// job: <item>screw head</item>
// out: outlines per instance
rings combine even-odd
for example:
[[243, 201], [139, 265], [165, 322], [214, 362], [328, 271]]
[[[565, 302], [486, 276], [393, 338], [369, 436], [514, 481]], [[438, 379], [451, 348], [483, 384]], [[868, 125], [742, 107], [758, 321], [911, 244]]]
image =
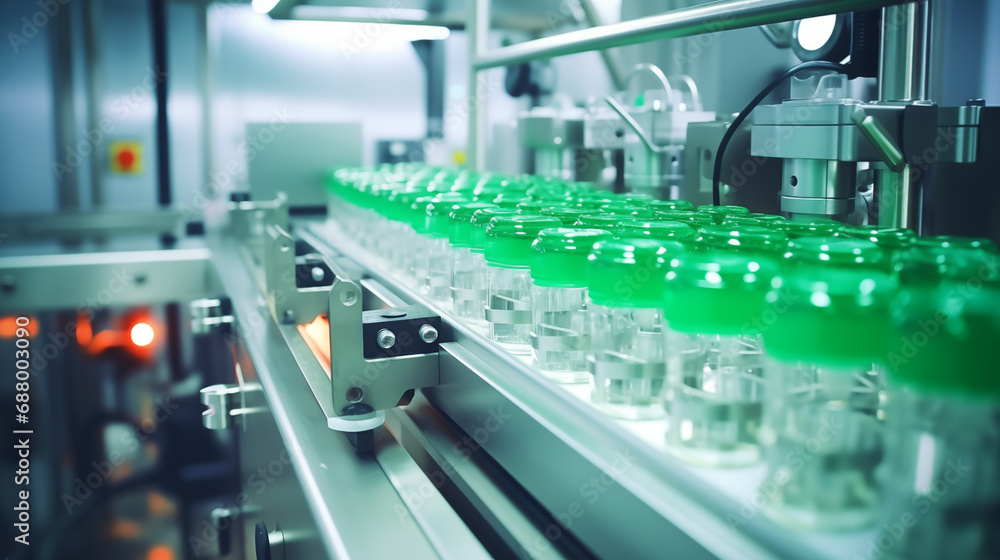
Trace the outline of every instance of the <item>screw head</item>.
[[377, 342], [380, 347], [384, 349], [389, 349], [395, 344], [396, 338], [395, 334], [391, 330], [387, 329], [380, 329], [377, 334]]
[[433, 325], [429, 324], [423, 324], [418, 331], [420, 338], [426, 343], [432, 343], [436, 341], [439, 335], [438, 331]]
[[320, 267], [313, 267], [310, 272], [312, 280], [316, 282], [319, 282], [323, 280], [325, 276], [324, 270]]

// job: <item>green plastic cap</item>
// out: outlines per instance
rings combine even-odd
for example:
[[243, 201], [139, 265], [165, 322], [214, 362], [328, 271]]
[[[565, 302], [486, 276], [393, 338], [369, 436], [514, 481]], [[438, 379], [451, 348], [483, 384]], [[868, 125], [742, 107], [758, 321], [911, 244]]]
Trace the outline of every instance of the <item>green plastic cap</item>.
[[577, 205], [583, 208], [591, 209], [593, 213], [597, 213], [601, 207], [610, 204], [620, 203], [621, 202], [605, 196], [594, 198], [580, 198]]
[[998, 260], [996, 251], [992, 250], [993, 244], [987, 240], [973, 240], [957, 241], [953, 238], [916, 238], [909, 247], [899, 252], [896, 267], [901, 283], [906, 286], [925, 285], [934, 285], [946, 281], [963, 283], [993, 280], [998, 277]]
[[698, 229], [698, 245], [705, 251], [726, 250], [747, 253], [757, 253], [766, 254], [778, 258], [783, 254], [788, 246], [787, 236], [782, 232], [760, 226], [732, 226], [724, 224], [715, 226], [706, 226]]
[[888, 316], [889, 304], [897, 289], [897, 284], [886, 267], [882, 251], [874, 242], [845, 238], [828, 238], [804, 237], [792, 241], [785, 256], [783, 273], [776, 279], [766, 299], [774, 312], [774, 321], [762, 332], [769, 354], [782, 361], [801, 361], [838, 368], [855, 368], [885, 361], [891, 325]]
[[475, 231], [475, 226], [472, 225], [471, 220], [475, 212], [482, 209], [497, 208], [490, 203], [480, 202], [466, 202], [457, 204], [452, 208], [449, 218], [449, 222], [448, 235], [450, 244], [454, 247], [459, 247], [470, 248], [474, 245]]
[[667, 259], [685, 254], [684, 246], [676, 242], [647, 239], [624, 238], [597, 242], [589, 259], [588, 295], [595, 304], [613, 307], [642, 308], [662, 308], [664, 269]]
[[724, 226], [740, 227], [747, 226], [763, 227], [764, 225], [762, 222], [750, 216], [725, 216], [720, 224]]
[[532, 256], [532, 245], [541, 230], [552, 228], [558, 228], [561, 224], [557, 219], [543, 216], [532, 216], [515, 215], [511, 216], [497, 216], [492, 218], [486, 230], [485, 251], [485, 260], [489, 265], [508, 268], [529, 268]]
[[560, 220], [564, 226], [574, 226], [581, 216], [593, 213], [591, 210], [579, 207], [559, 206], [551, 206], [541, 209], [540, 215], [554, 217]]
[[628, 215], [604, 214], [585, 214], [580, 216], [574, 227], [594, 229], [602, 229], [616, 234], [620, 232], [622, 224], [635, 221], [635, 217]]
[[684, 200], [653, 200], [645, 203], [646, 207], [650, 208], [656, 212], [671, 211], [693, 211], [694, 207], [692, 203]]
[[622, 237], [631, 238], [647, 238], [661, 240], [675, 241], [683, 243], [693, 241], [697, 236], [697, 232], [689, 226], [681, 222], [663, 221], [656, 221], [648, 222], [632, 222], [623, 224], [620, 229]]
[[427, 235], [427, 206], [437, 200], [434, 196], [425, 195], [414, 199], [410, 206], [409, 219], [409, 223], [418, 234]]
[[786, 220], [782, 222], [777, 222], [774, 224], [775, 228], [786, 233], [787, 236], [791, 239], [802, 237], [816, 237], [814, 236], [827, 237], [834, 236], [843, 225], [842, 223], [832, 220], [820, 220]]
[[463, 199], [455, 199], [450, 198], [443, 200], [434, 200], [426, 206], [426, 216], [425, 227], [427, 235], [434, 238], [446, 238], [449, 236], [450, 220], [450, 216], [453, 210], [468, 201]]
[[530, 199], [526, 197], [524, 192], [505, 192], [498, 195], [491, 201], [497, 206], [504, 208], [517, 208], [517, 206], [523, 202], [530, 202]]
[[623, 202], [616, 202], [603, 205], [598, 209], [600, 213], [607, 214], [611, 214], [621, 216], [632, 216], [638, 219], [646, 219], [651, 217], [655, 214], [653, 210], [639, 205]]
[[553, 206], [552, 201], [532, 200], [523, 200], [516, 205], [516, 208], [520, 214], [527, 215], [541, 215], [542, 210]]
[[704, 205], [697, 207], [697, 212], [708, 214], [715, 224], [719, 224], [728, 216], [750, 216], [750, 211], [747, 207], [732, 205]]
[[837, 231], [837, 235], [852, 238], [869, 240], [877, 244], [885, 251], [897, 251], [908, 247], [914, 240], [915, 234], [912, 230], [904, 228], [869, 226], [843, 225]]
[[936, 290], [903, 289], [894, 303], [892, 317], [898, 331], [891, 341], [887, 359], [891, 384], [924, 394], [953, 396], [972, 400], [1000, 402], [1000, 378], [996, 369], [995, 345], [1000, 338], [1000, 284], [995, 280], [973, 283], [964, 280], [957, 283], [946, 282]]
[[756, 220], [766, 227], [777, 227], [776, 223], [787, 221], [785, 217], [778, 215], [762, 213], [751, 213], [750, 217]]
[[666, 274], [664, 293], [665, 316], [671, 329], [684, 332], [727, 335], [756, 334], [761, 331], [760, 324], [766, 303], [766, 297], [779, 270], [778, 264], [773, 258], [727, 251], [708, 251], [688, 254], [672, 261], [670, 269]]
[[581, 288], [587, 286], [589, 265], [588, 260], [595, 243], [613, 238], [610, 232], [597, 229], [556, 228], [542, 230], [532, 245], [532, 255], [530, 260], [531, 276], [535, 284], [540, 286], [560, 288]]
[[476, 210], [470, 220], [471, 230], [469, 249], [474, 253], [484, 253], [486, 237], [486, 230], [492, 219], [499, 216], [512, 216], [517, 215], [516, 209], [507, 208], [493, 207]]
[[673, 211], [657, 212], [654, 218], [661, 221], [677, 221], [685, 223], [693, 227], [698, 227], [706, 225], [710, 225], [714, 223], [710, 215], [703, 212], [677, 210]]

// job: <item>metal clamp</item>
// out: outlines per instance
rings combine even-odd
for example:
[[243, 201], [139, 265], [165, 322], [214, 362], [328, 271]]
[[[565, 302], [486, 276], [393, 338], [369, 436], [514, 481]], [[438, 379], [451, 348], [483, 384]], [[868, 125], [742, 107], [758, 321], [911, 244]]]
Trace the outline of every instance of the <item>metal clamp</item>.
[[325, 285], [299, 288], [296, 281], [295, 243], [290, 234], [280, 226], [268, 225], [266, 231], [263, 258], [266, 299], [275, 320], [280, 323], [303, 323], [311, 321], [326, 310], [329, 287]]
[[241, 389], [239, 385], [231, 385], [219, 384], [203, 388], [200, 392], [201, 396], [201, 403], [208, 407], [202, 414], [203, 425], [208, 429], [221, 430], [229, 428], [232, 422], [231, 418], [241, 413], [240, 405], [241, 401], [240, 397]]
[[[330, 331], [330, 377], [332, 385], [333, 412], [344, 421], [336, 423], [332, 417], [327, 424], [333, 429], [348, 432], [360, 432], [354, 421], [380, 424], [385, 410], [396, 406], [408, 390], [439, 385], [440, 380], [437, 347], [437, 336], [430, 336], [430, 330], [417, 327], [419, 335], [409, 340], [396, 339], [391, 347], [396, 350], [388, 357], [367, 360], [364, 355], [364, 324], [362, 306], [362, 287], [343, 273], [335, 263], [331, 263], [336, 278], [328, 296], [328, 312]], [[433, 350], [426, 353], [407, 353], [413, 349], [409, 345], [420, 345], [421, 351]], [[421, 318], [426, 324], [431, 319]]]

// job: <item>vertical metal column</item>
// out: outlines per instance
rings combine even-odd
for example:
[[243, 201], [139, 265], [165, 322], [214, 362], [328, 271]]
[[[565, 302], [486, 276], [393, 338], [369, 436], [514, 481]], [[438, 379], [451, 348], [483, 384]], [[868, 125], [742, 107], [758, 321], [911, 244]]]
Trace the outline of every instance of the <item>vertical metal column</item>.
[[[905, 103], [926, 100], [929, 56], [930, 28], [930, 14], [928, 0], [922, 0], [907, 4], [883, 8], [882, 43], [879, 65], [878, 89], [880, 101]], [[875, 204], [878, 225], [911, 228], [919, 233], [921, 227], [922, 173], [916, 172], [909, 164], [900, 172], [893, 172], [879, 164], [875, 176]]]
[[[71, 13], [67, 11], [52, 18], [52, 25], [47, 31], [50, 42], [50, 55], [53, 89], [55, 136], [54, 162], [68, 163], [67, 155], [70, 149], [75, 149], [77, 141], [73, 75], [73, 59], [71, 35]], [[56, 186], [58, 195], [57, 199], [59, 210], [74, 210], [80, 207], [78, 168], [74, 167], [67, 172], [58, 174]]]
[[491, 22], [489, 0], [472, 0], [466, 27], [468, 35], [469, 47], [470, 69], [468, 97], [469, 101], [468, 114], [468, 142], [467, 165], [470, 170], [481, 171], [485, 169], [485, 153], [487, 137], [487, 99], [480, 98], [479, 77], [479, 71], [475, 66], [475, 62], [479, 56], [486, 52], [488, 36]]

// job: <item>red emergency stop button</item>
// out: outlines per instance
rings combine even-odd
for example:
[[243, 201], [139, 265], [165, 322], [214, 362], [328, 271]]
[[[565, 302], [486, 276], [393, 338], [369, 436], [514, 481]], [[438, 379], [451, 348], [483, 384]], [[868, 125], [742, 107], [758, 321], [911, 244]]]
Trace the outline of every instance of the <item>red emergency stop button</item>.
[[113, 173], [128, 174], [136, 174], [141, 172], [142, 164], [142, 147], [140, 143], [136, 141], [113, 141], [110, 147], [110, 158], [111, 170]]

